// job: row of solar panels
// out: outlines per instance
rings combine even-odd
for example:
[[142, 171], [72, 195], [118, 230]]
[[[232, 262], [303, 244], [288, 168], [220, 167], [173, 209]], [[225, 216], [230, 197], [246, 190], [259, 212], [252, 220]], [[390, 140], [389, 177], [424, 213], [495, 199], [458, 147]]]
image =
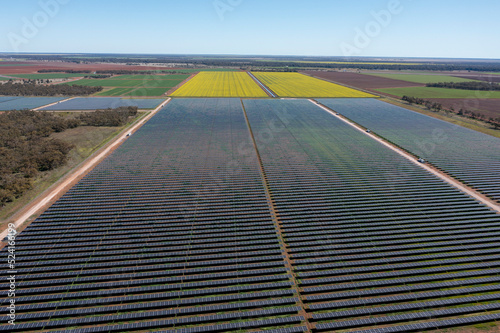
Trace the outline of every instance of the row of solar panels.
[[[265, 204], [264, 187], [240, 177], [233, 178], [236, 190], [225, 189], [214, 197], [214, 191], [182, 191], [182, 185], [170, 193], [166, 189], [175, 182], [163, 183], [174, 166], [181, 168], [194, 158], [190, 171], [201, 168], [205, 160], [198, 154], [211, 145], [196, 142], [213, 133], [215, 146], [227, 141], [228, 125], [239, 123], [232, 147], [249, 138], [239, 102], [200, 101], [200, 110], [195, 113], [184, 108], [199, 102], [179, 100], [147, 124], [146, 130], [140, 131], [58, 202], [50, 212], [34, 223], [62, 229], [43, 239], [43, 228], [28, 229], [19, 239], [20, 254], [37, 255], [20, 270], [19, 315], [29, 314], [34, 322], [19, 329], [27, 331], [61, 326], [82, 328], [65, 331], [88, 332], [161, 329], [158, 325], [175, 326], [172, 333], [234, 330], [292, 325], [291, 332], [308, 330], [299, 324], [304, 321], [297, 301], [282, 300], [288, 308], [246, 311], [230, 309], [229, 303], [271, 299], [278, 301], [296, 296], [296, 285], [290, 281], [281, 252], [280, 236], [268, 211], [261, 207], [262, 214], [246, 214], [249, 210], [240, 205], [231, 214], [240, 218], [225, 218], [224, 214], [209, 215], [197, 210], [197, 203], [229, 202], [235, 196], [242, 202], [249, 197]], [[497, 234], [494, 214], [408, 163], [400, 174], [390, 172], [394, 165], [401, 162], [385, 149], [347, 126], [339, 126], [331, 116], [306, 101], [279, 101], [280, 107], [295, 115], [287, 124], [288, 129], [276, 133], [270, 142], [257, 142], [266, 177], [281, 223], [279, 230], [287, 243], [287, 250], [295, 260], [291, 264], [313, 320], [331, 320], [339, 317], [314, 318], [323, 310], [358, 311], [341, 327], [349, 327], [370, 308], [387, 304], [403, 306], [422, 300], [440, 301], [453, 296], [454, 303], [446, 303], [443, 307], [467, 304], [472, 294], [485, 294], [475, 302], [495, 300], [486, 293], [498, 294], [500, 287], [496, 274], [500, 256], [494, 246], [477, 246], [473, 252], [463, 248], [435, 249], [425, 254], [426, 247], [453, 246], [494, 242]], [[266, 105], [276, 106], [275, 101], [245, 101], [249, 121], [254, 132], [265, 129], [275, 117], [283, 116]], [[227, 306], [219, 311], [239, 311], [223, 314], [184, 318], [161, 320], [174, 313], [157, 311], [137, 312], [157, 307], [155, 303], [185, 311], [181, 316], [193, 314], [198, 307]], [[266, 244], [274, 247], [239, 256], [236, 252], [216, 253], [217, 249], [243, 245], [253, 247]], [[418, 316], [394, 315], [395, 310], [380, 313], [389, 324], [420, 320]], [[154, 205], [147, 204], [167, 197], [175, 201], [174, 207], [165, 205], [166, 214], [157, 218]], [[55, 318], [63, 318], [64, 309], [70, 309], [67, 315], [77, 319], [48, 322], [42, 311], [56, 310]], [[184, 218], [175, 205], [193, 204], [194, 221]], [[143, 182], [123, 169], [139, 173], [157, 171], [159, 176]], [[435, 191], [453, 196], [445, 206], [431, 195]], [[97, 224], [103, 232], [112, 231], [105, 237], [86, 237]], [[212, 249], [210, 254], [168, 254], [168, 252]], [[164, 222], [154, 229], [134, 227], [149, 220]], [[107, 253], [110, 258], [91, 254], [96, 251], [134, 251], [138, 254]], [[265, 228], [231, 229], [238, 223], [250, 225], [255, 221]], [[138, 188], [158, 181], [154, 196]], [[103, 309], [132, 306], [124, 316]], [[226, 130], [218, 132], [205, 129], [207, 120]], [[230, 323], [246, 315], [252, 312], [257, 320]], [[179, 153], [193, 145], [193, 155], [181, 159]], [[213, 230], [219, 221], [230, 227], [224, 233]], [[315, 325], [317, 330], [334, 330], [328, 322]], [[253, 177], [259, 174], [258, 166], [249, 158]], [[178, 232], [163, 227], [170, 222], [183, 229]], [[198, 125], [187, 119], [202, 113]], [[131, 158], [130, 154], [142, 154], [141, 164]], [[374, 327], [378, 323], [367, 321], [358, 327]], [[190, 233], [197, 224], [203, 225], [204, 231]], [[442, 315], [449, 317], [458, 315], [450, 308]], [[105, 190], [115, 180], [120, 183], [114, 190]], [[222, 103], [220, 115], [217, 107], [204, 109], [206, 103], [213, 106]], [[226, 163], [229, 159], [217, 158], [209, 163]], [[460, 314], [471, 314], [476, 310], [469, 307]], [[164, 154], [173, 154], [171, 159], [157, 159]], [[120, 320], [124, 325], [101, 325]], [[189, 138], [192, 130], [204, 131]], [[96, 307], [101, 310], [84, 319]], [[42, 242], [50, 247], [40, 252]], [[149, 315], [159, 321], [144, 321]], [[413, 193], [426, 195], [414, 200]], [[144, 211], [139, 206], [140, 200], [145, 201]], [[391, 204], [390, 199], [399, 200], [399, 205]], [[191, 328], [177, 328], [184, 325], [196, 325]], [[249, 156], [240, 156], [243, 164]], [[133, 233], [144, 233], [142, 239]], [[260, 320], [269, 316], [281, 318]], [[126, 206], [130, 199], [134, 207]]]
[[[270, 212], [256, 159], [236, 153], [239, 143], [250, 139], [239, 101], [210, 100], [209, 104], [222, 105], [222, 112], [202, 108], [189, 118], [183, 107], [188, 101], [179, 101], [157, 115], [30, 226], [17, 239], [18, 267], [16, 309], [19, 321], [16, 331], [31, 331], [60, 329], [66, 332], [116, 332], [140, 330], [168, 330], [174, 332], [210, 332], [267, 328], [276, 333], [293, 333], [308, 330], [300, 324], [306, 319], [297, 315], [302, 311], [290, 273], [285, 264], [283, 252]], [[236, 159], [244, 172], [216, 181], [210, 174], [226, 170], [227, 163]], [[192, 154], [179, 158], [180, 154], [192, 148]], [[213, 157], [209, 161], [200, 156], [209, 154]], [[191, 123], [200, 114], [199, 125]], [[192, 126], [197, 127], [198, 134], [192, 135]]]
[[[280, 221], [280, 230], [285, 239], [294, 272], [297, 276], [302, 296], [312, 320], [321, 322], [314, 325], [315, 331], [334, 331], [360, 327], [367, 328], [396, 323], [425, 321], [433, 316], [454, 317], [499, 309], [484, 303], [499, 300], [500, 282], [498, 278], [500, 258], [497, 248], [499, 220], [498, 215], [370, 139], [362, 133], [351, 128], [307, 101], [283, 101], [279, 108], [287, 114], [286, 129], [274, 134], [274, 140], [257, 145], [270, 190]], [[253, 133], [269, 130], [268, 125], [284, 119], [270, 101], [244, 101], [245, 107]], [[430, 311], [426, 308], [442, 308], [440, 312]], [[274, 156], [287, 157], [277, 162]]]
[[500, 201], [500, 139], [411, 111], [373, 99], [321, 99], [320, 102], [359, 124], [372, 130], [381, 136], [424, 159], [444, 171], [481, 191], [495, 200]]
[[[188, 315], [195, 315], [211, 313], [219, 313], [223, 311], [242, 311], [251, 309], [282, 306], [294, 304], [299, 300], [296, 298], [285, 298], [281, 299], [274, 299], [268, 300], [214, 305], [193, 307], [186, 307], [160, 311], [143, 312], [146, 316], [149, 312], [150, 318], [161, 317], [170, 317]], [[34, 313], [29, 313], [16, 316], [16, 320], [23, 321], [44, 320], [54, 318], [81, 317], [85, 317], [89, 315], [103, 315], [124, 312], [162, 309], [172, 305], [168, 302], [154, 302], [152, 303], [146, 303], [111, 306], [95, 308], [89, 308], [70, 310], [61, 310], [48, 312]], [[4, 321], [8, 321], [8, 317], [3, 317]], [[107, 318], [100, 316], [101, 320]]]
[[[182, 325], [205, 324], [215, 322], [224, 322], [236, 320], [243, 320], [248, 318], [278, 316], [289, 314], [296, 314], [302, 309], [299, 307], [283, 307], [274, 309], [250, 311], [242, 311], [230, 313], [202, 316], [183, 317], [172, 319], [162, 320], [161, 318], [169, 316], [167, 311], [144, 312], [129, 314], [99, 316], [95, 316], [90, 318], [84, 318], [64, 320], [53, 320], [45, 322], [30, 323], [24, 324], [17, 324], [9, 328], [8, 326], [0, 326], [0, 331], [5, 331], [12, 332], [39, 329], [51, 329], [59, 327], [70, 327], [78, 325], [94, 325], [137, 320], [147, 320], [149, 321], [136, 324], [125, 324], [117, 326], [109, 326], [103, 327], [95, 331], [108, 332], [116, 332], [134, 330], [145, 330], [157, 328], [164, 328]], [[159, 318], [161, 320], [151, 320]]]

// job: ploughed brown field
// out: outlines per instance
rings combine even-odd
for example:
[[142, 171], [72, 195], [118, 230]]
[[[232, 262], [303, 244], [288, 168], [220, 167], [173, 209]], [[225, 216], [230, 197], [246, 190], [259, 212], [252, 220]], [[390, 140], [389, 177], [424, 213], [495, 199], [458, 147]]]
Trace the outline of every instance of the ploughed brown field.
[[[57, 69], [61, 70], [86, 71], [111, 70], [125, 70], [134, 71], [157, 70], [174, 70], [177, 68], [149, 66], [140, 66], [112, 64], [80, 64], [65, 62], [58, 63], [52, 62], [49, 63], [45, 62], [14, 62], [2, 61], [0, 64], [9, 66], [0, 66], [0, 74], [33, 74], [38, 72], [38, 70], [47, 69]], [[18, 66], [10, 66], [10, 64]]]
[[446, 108], [450, 108], [452, 107], [458, 112], [461, 108], [463, 109], [477, 111], [486, 116], [495, 118], [500, 117], [500, 99], [446, 99], [434, 98], [429, 100], [440, 103]]
[[[396, 80], [387, 78], [349, 72], [342, 72], [310, 71], [302, 71], [302, 73], [324, 79], [336, 82], [354, 87], [372, 91], [375, 89], [384, 88], [410, 87], [425, 86], [424, 84], [414, 83], [400, 80]], [[378, 94], [380, 94], [380, 92], [373, 91]]]
[[500, 83], [500, 75], [486, 74], [464, 74], [458, 75], [454, 74], [453, 76], [472, 80], [478, 80], [482, 81]]

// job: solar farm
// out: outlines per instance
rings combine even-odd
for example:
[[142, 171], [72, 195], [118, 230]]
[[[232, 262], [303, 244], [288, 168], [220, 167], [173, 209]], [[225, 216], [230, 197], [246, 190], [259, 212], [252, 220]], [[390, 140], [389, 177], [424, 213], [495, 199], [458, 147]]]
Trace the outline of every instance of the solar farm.
[[[216, 98], [184, 98], [174, 98], [16, 237], [16, 325], [0, 325], [0, 332], [168, 332], [172, 333], [231, 332], [299, 333], [304, 332], [420, 332], [500, 321], [500, 215], [327, 111], [311, 100]], [[417, 152], [436, 166], [493, 198], [498, 191], [499, 139], [464, 129], [371, 98], [319, 99], [322, 104], [410, 151], [425, 147], [429, 150]], [[65, 110], [89, 105], [98, 109], [128, 100], [102, 98], [74, 99], [54, 106]], [[163, 100], [145, 100], [150, 109], [162, 104]], [[1, 301], [5, 309], [9, 301], [5, 293]]]
[[126, 106], [136, 106], [140, 109], [154, 109], [164, 101], [164, 99], [135, 99], [115, 97], [80, 97], [78, 98], [73, 98], [66, 101], [42, 108], [41, 110], [48, 111], [65, 111], [88, 110], [115, 108]]
[[375, 100], [351, 99], [325, 99], [320, 102], [363, 126], [369, 128], [389, 141], [425, 159], [453, 177], [476, 189], [500, 203], [500, 139], [484, 134], [402, 108]]
[[32, 97], [10, 96], [0, 96], [0, 111], [14, 110], [31, 109], [36, 108], [53, 103], [56, 103], [67, 98], [62, 97]]

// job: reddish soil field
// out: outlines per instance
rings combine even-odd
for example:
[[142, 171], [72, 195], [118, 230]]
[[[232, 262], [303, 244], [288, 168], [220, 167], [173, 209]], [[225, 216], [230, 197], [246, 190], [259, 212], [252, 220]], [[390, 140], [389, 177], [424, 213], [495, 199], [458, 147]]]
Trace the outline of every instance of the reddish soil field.
[[449, 108], [453, 107], [457, 111], [462, 108], [468, 110], [478, 111], [482, 114], [486, 115], [487, 117], [491, 117], [495, 118], [500, 117], [500, 99], [428, 99], [442, 104], [445, 108]]
[[[90, 71], [105, 70], [120, 70], [141, 71], [150, 70], [173, 69], [177, 68], [158, 67], [152, 66], [136, 66], [112, 64], [80, 64], [64, 62], [13, 62], [1, 61], [0, 65], [13, 64], [19, 66], [0, 66], [0, 74], [30, 74], [37, 73], [38, 70], [45, 69], [73, 70], [77, 71], [82, 70]], [[178, 69], [182, 71], [182, 68]]]
[[[423, 84], [413, 83], [405, 81], [386, 78], [369, 75], [359, 74], [351, 72], [341, 72], [309, 71], [303, 71], [302, 73], [335, 82], [362, 89], [373, 91], [373, 89], [384, 88], [426, 86]], [[378, 91], [374, 93], [380, 94]]]
[[454, 74], [453, 76], [467, 79], [484, 81], [489, 82], [491, 82], [500, 83], [500, 75], [484, 74], [464, 74], [458, 75]]

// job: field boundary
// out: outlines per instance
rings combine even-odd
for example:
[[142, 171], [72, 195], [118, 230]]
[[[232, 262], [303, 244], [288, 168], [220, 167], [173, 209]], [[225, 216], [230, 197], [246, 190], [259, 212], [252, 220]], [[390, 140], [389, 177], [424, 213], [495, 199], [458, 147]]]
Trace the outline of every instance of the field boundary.
[[182, 86], [188, 82], [198, 74], [199, 73], [193, 73], [187, 78], [176, 86], [171, 88], [170, 90], [166, 91], [164, 95], [170, 96], [173, 93], [178, 89], [182, 87]]
[[354, 128], [387, 147], [404, 157], [411, 162], [443, 180], [450, 185], [492, 209], [498, 214], [500, 214], [500, 207], [497, 203], [478, 191], [466, 185], [459, 181], [454, 179], [445, 173], [430, 165], [421, 163], [411, 154], [403, 150], [397, 146], [390, 143], [386, 140], [371, 132], [370, 133], [366, 132], [366, 128], [339, 114], [337, 115], [335, 111], [320, 103], [310, 98], [309, 101]]
[[[135, 132], [150, 119], [161, 109], [167, 105], [172, 99], [168, 98], [155, 109], [148, 114], [121, 131], [113, 140], [90, 156], [74, 169], [48, 189], [24, 207], [19, 210], [11, 219], [16, 228], [20, 227], [25, 228], [38, 216], [92, 170], [124, 142], [129, 134]], [[8, 232], [7, 227], [0, 235], [0, 250], [5, 244], [3, 241]]]
[[247, 73], [269, 96], [273, 98], [277, 98], [278, 97], [276, 93], [273, 92], [270, 88], [265, 85], [257, 78], [250, 72], [248, 71]]
[[306, 76], [310, 76], [309, 77], [321, 80], [331, 83], [335, 84], [356, 90], [373, 95], [375, 97], [368, 97], [371, 98], [381, 98], [384, 96], [378, 95], [380, 93], [375, 91], [371, 91], [364, 89], [345, 84], [335, 81], [319, 77], [302, 72], [297, 72], [299, 73]]
[[[494, 135], [486, 131], [488, 129], [485, 122], [478, 121], [472, 122], [471, 119], [462, 117], [458, 119], [451, 117], [441, 113], [429, 112], [425, 109], [417, 106], [418, 105], [411, 105], [406, 104], [398, 97], [393, 95], [385, 94], [380, 94], [373, 98], [381, 100], [387, 103], [391, 104], [407, 109], [407, 110], [415, 112], [448, 122], [448, 123], [456, 125], [470, 129], [492, 136], [496, 137], [500, 137], [500, 135]], [[368, 90], [352, 86], [335, 81], [322, 78], [306, 73], [300, 73], [302, 74], [316, 78], [329, 82], [338, 84], [350, 88], [356, 89], [365, 92], [374, 94], [378, 92], [371, 92]], [[460, 124], [456, 123], [460, 121]], [[483, 127], [486, 130], [482, 130]], [[454, 116], [459, 116], [455, 114]]]

